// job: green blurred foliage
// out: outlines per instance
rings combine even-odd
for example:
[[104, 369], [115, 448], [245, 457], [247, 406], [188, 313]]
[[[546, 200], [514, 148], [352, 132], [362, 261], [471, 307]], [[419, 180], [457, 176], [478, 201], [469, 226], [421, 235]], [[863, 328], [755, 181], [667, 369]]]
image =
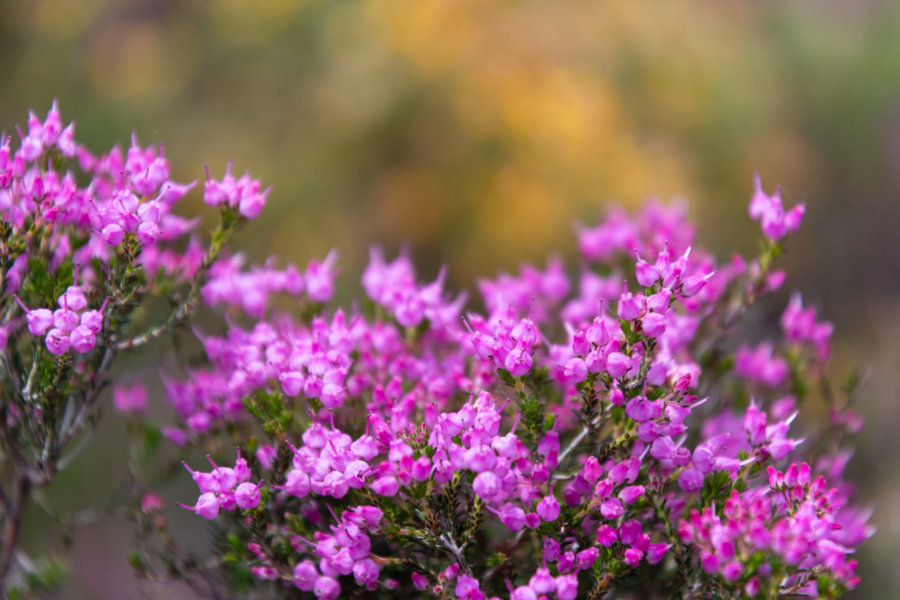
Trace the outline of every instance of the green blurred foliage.
[[[133, 129], [143, 143], [163, 142], [178, 180], [202, 179], [204, 163], [221, 175], [228, 160], [274, 186], [269, 207], [239, 241], [256, 261], [273, 254], [301, 265], [334, 247], [341, 250], [344, 292], [352, 290], [373, 242], [395, 250], [407, 242], [426, 278], [447, 262], [455, 289], [555, 249], [573, 256], [572, 222], [594, 223], [611, 202], [635, 207], [648, 195], [688, 197], [703, 240], [721, 252], [753, 251], [757, 232], [745, 216], [752, 174], [759, 171], [768, 190], [780, 184], [789, 203], [808, 202], [807, 224], [786, 258], [794, 281], [837, 322], [836, 364], [887, 365], [895, 346], [872, 333], [900, 330], [897, 318], [885, 320], [898, 300], [899, 254], [893, 244], [900, 209], [900, 4], [886, 0], [700, 1], [370, 0], [144, 0], [0, 0], [0, 128], [24, 124], [27, 108], [43, 111], [58, 97], [64, 118], [77, 120], [77, 137], [96, 152], [126, 142]], [[861, 461], [868, 498], [877, 503], [900, 487], [897, 475], [878, 466], [885, 453], [897, 453], [897, 439], [884, 424], [872, 423]], [[875, 516], [884, 533], [862, 554], [864, 585], [859, 594], [875, 595], [884, 586], [900, 589], [895, 568], [875, 555], [896, 554], [900, 519]], [[874, 382], [872, 396], [896, 397], [891, 377]], [[203, 215], [202, 201], [194, 194], [187, 209]], [[872, 402], [868, 410], [899, 412]]]

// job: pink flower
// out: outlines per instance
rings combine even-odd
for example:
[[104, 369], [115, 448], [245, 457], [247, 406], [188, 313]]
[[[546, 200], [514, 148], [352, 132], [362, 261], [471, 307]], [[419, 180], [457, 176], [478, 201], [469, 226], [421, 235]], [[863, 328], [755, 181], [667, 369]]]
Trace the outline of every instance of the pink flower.
[[549, 569], [545, 568], [538, 568], [533, 576], [529, 579], [529, 587], [538, 594], [549, 594], [556, 590], [556, 580], [550, 573]]
[[679, 474], [678, 481], [679, 487], [686, 492], [691, 493], [699, 491], [702, 487], [704, 479], [703, 474], [698, 470], [694, 468], [687, 468]]
[[411, 578], [413, 585], [419, 590], [424, 590], [428, 587], [428, 582], [426, 578], [420, 574], [416, 572], [411, 572]]
[[624, 554], [623, 561], [630, 566], [634, 567], [638, 566], [644, 555], [644, 553], [636, 548], [632, 547], [625, 550]]
[[27, 311], [26, 318], [28, 324], [29, 332], [36, 336], [44, 335], [53, 325], [53, 313], [48, 309], [42, 308]]
[[47, 334], [45, 340], [46, 347], [53, 355], [61, 355], [66, 353], [70, 347], [70, 340], [67, 332], [65, 332], [58, 328], [53, 328]]
[[95, 333], [87, 327], [83, 325], [76, 326], [69, 335], [71, 346], [75, 351], [83, 354], [89, 352], [95, 346], [96, 340]]
[[557, 576], [556, 579], [556, 590], [558, 600], [573, 600], [576, 598], [578, 591], [578, 581], [576, 575], [572, 574]]
[[234, 500], [238, 507], [246, 510], [255, 508], [260, 504], [261, 496], [258, 485], [247, 482], [245, 482], [238, 485], [234, 492]]
[[617, 541], [618, 537], [616, 529], [606, 524], [601, 524], [598, 529], [597, 536], [597, 540], [600, 545], [606, 547], [610, 547]]
[[108, 244], [111, 246], [117, 246], [121, 244], [124, 238], [125, 233], [121, 226], [114, 224], [109, 224], [104, 226], [100, 233], [100, 237]]
[[340, 594], [341, 589], [339, 584], [334, 578], [326, 576], [320, 576], [316, 581], [313, 587], [313, 591], [316, 597], [320, 600], [335, 600]]
[[538, 502], [536, 511], [543, 521], [548, 522], [556, 521], [560, 514], [560, 506], [554, 495], [548, 495]]
[[113, 402], [116, 409], [123, 413], [141, 413], [145, 412], [147, 405], [147, 391], [145, 385], [139, 382], [137, 382], [130, 386], [118, 385], [113, 386]]
[[209, 492], [204, 492], [198, 499], [196, 504], [192, 507], [179, 503], [180, 507], [193, 511], [200, 516], [209, 520], [215, 519], [219, 514], [220, 506], [215, 493]]

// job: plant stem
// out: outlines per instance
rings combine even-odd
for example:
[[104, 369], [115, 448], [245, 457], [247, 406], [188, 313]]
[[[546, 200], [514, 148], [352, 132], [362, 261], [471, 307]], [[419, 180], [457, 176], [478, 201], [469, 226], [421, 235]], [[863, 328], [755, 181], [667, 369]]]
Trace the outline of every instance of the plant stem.
[[18, 539], [25, 505], [32, 485], [28, 475], [23, 472], [17, 472], [15, 488], [15, 495], [11, 503], [4, 512], [5, 519], [2, 540], [2, 548], [0, 548], [0, 594], [5, 596], [7, 580]]

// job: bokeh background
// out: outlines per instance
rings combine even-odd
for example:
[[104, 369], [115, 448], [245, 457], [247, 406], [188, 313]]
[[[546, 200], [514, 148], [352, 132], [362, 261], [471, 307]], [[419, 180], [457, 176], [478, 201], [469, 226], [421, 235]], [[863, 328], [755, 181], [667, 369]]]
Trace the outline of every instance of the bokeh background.
[[[97, 152], [127, 141], [133, 130], [143, 143], [163, 142], [177, 180], [201, 179], [204, 165], [221, 175], [228, 160], [274, 186], [268, 208], [237, 240], [257, 262], [272, 254], [301, 265], [335, 247], [341, 252], [342, 294], [354, 293], [370, 244], [379, 243], [391, 253], [407, 245], [426, 279], [447, 263], [452, 289], [472, 289], [475, 278], [515, 269], [522, 260], [543, 262], [549, 251], [574, 258], [573, 222], [595, 223], [612, 203], [634, 208], [649, 196], [687, 198], [702, 243], [725, 257], [732, 251], [753, 253], [759, 231], [745, 216], [753, 173], [760, 173], [767, 190], [781, 185], [788, 204], [807, 202], [807, 219], [785, 258], [792, 285], [837, 325], [832, 370], [836, 380], [854, 366], [869, 374], [858, 408], [868, 421], [850, 469], [880, 531], [859, 552], [863, 581], [854, 598], [900, 597], [900, 393], [900, 86], [900, 3], [884, 0], [557, 1], [507, 0], [209, 0], [0, 0], [0, 130], [24, 125], [29, 107], [43, 113], [57, 97], [65, 120], [77, 120], [77, 137]], [[133, 540], [124, 520], [118, 518], [76, 529], [69, 558], [72, 568], [62, 598], [192, 597], [186, 589], [138, 584], [123, 558]], [[113, 417], [101, 427], [101, 442], [56, 486], [46, 501], [65, 514], [109, 497], [122, 470], [123, 423]], [[53, 521], [37, 512], [30, 518], [29, 546], [56, 548]], [[179, 527], [191, 520], [170, 505], [167, 513]], [[205, 214], [198, 194], [187, 209]], [[172, 492], [190, 502], [190, 485]]]

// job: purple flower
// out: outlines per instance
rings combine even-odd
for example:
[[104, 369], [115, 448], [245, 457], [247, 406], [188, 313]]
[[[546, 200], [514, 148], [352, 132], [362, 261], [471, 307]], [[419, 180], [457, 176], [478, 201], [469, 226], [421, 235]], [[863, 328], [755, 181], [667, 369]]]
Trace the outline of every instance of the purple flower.
[[399, 483], [396, 477], [388, 475], [385, 475], [372, 482], [370, 486], [372, 491], [377, 494], [383, 496], [391, 497], [396, 495], [399, 489]]
[[642, 485], [634, 485], [632, 486], [628, 486], [622, 489], [619, 494], [619, 497], [624, 504], [631, 504], [645, 494], [645, 487]]
[[556, 580], [550, 573], [549, 569], [545, 568], [538, 568], [533, 576], [529, 579], [529, 586], [536, 594], [549, 594], [556, 590]]
[[311, 299], [317, 302], [324, 302], [329, 301], [333, 293], [334, 266], [338, 259], [338, 255], [336, 251], [332, 250], [321, 263], [315, 261], [311, 261], [305, 273], [305, 283], [307, 292]]
[[42, 308], [31, 310], [26, 312], [26, 319], [28, 324], [29, 332], [36, 336], [44, 335], [53, 325], [53, 313], [48, 309]]
[[215, 494], [211, 492], [207, 492], [200, 495], [196, 504], [192, 507], [178, 503], [180, 507], [193, 511], [198, 515], [209, 520], [215, 519], [218, 515], [220, 508], [219, 502]]
[[650, 287], [660, 279], [660, 272], [637, 255], [637, 258], [635, 266], [636, 278], [639, 284], [644, 287]]
[[600, 508], [601, 515], [608, 520], [613, 520], [617, 519], [624, 514], [624, 509], [620, 500], [616, 498], [608, 498], [602, 502]]
[[315, 583], [312, 590], [319, 600], [335, 600], [340, 594], [341, 589], [339, 584], [334, 578], [322, 575], [318, 578]]
[[71, 342], [68, 333], [58, 328], [53, 328], [47, 334], [45, 340], [45, 344], [49, 352], [55, 355], [60, 355], [64, 354], [69, 350]]
[[247, 510], [256, 508], [259, 504], [261, 499], [261, 495], [258, 485], [247, 482], [245, 482], [238, 485], [234, 492], [234, 498], [235, 502], [239, 508]]
[[598, 529], [597, 534], [597, 540], [600, 545], [606, 547], [612, 546], [618, 540], [618, 534], [616, 529], [606, 524], [601, 524]]
[[100, 236], [105, 242], [111, 246], [117, 246], [121, 244], [124, 238], [125, 232], [122, 227], [117, 224], [112, 223], [104, 226], [100, 232]]
[[483, 598], [483, 595], [480, 591], [480, 586], [478, 580], [468, 575], [463, 574], [458, 577], [455, 592], [457, 598], [463, 599], [467, 599]]
[[319, 574], [314, 564], [309, 560], [304, 560], [297, 563], [293, 571], [293, 582], [296, 587], [303, 591], [312, 591], [319, 577]]
[[634, 567], [638, 566], [644, 555], [642, 551], [636, 548], [632, 547], [625, 550], [624, 554], [623, 561], [630, 566]]
[[569, 574], [556, 577], [556, 590], [558, 600], [573, 600], [576, 598], [578, 591], [578, 581], [575, 574]]
[[703, 474], [698, 470], [694, 468], [687, 468], [680, 473], [678, 479], [679, 487], [686, 492], [691, 493], [697, 492], [702, 488], [704, 479]]
[[138, 382], [131, 386], [117, 385], [113, 386], [113, 402], [116, 409], [123, 413], [141, 413], [145, 411], [147, 406], [147, 392], [146, 388], [143, 384]]
[[419, 590], [424, 590], [428, 587], [428, 582], [426, 578], [420, 574], [416, 572], [411, 572], [411, 578], [413, 585]]
[[548, 495], [538, 502], [536, 511], [543, 521], [548, 522], [556, 521], [560, 514], [560, 506], [554, 495]]
[[358, 583], [367, 586], [376, 582], [377, 582], [380, 572], [380, 570], [374, 561], [370, 558], [366, 557], [354, 564], [352, 570], [354, 577]]
[[530, 586], [526, 585], [521, 585], [514, 589], [510, 595], [510, 600], [537, 600], [537, 594]]
[[779, 189], [773, 196], [769, 196], [763, 191], [760, 178], [758, 174], [754, 178], [754, 192], [748, 211], [752, 219], [760, 221], [764, 234], [772, 240], [779, 240], [790, 232], [796, 231], [799, 227], [805, 212], [805, 205], [800, 204], [785, 213]]
[[606, 368], [611, 377], [617, 378], [626, 374], [631, 368], [631, 359], [627, 356], [619, 352], [613, 352], [608, 355], [606, 363]]
[[667, 552], [671, 545], [669, 544], [655, 543], [657, 544], [649, 544], [646, 555], [647, 562], [651, 564], [656, 564], [662, 560]]
[[473, 491], [482, 498], [489, 500], [496, 496], [501, 487], [501, 481], [492, 471], [485, 471], [478, 474], [473, 481]]

